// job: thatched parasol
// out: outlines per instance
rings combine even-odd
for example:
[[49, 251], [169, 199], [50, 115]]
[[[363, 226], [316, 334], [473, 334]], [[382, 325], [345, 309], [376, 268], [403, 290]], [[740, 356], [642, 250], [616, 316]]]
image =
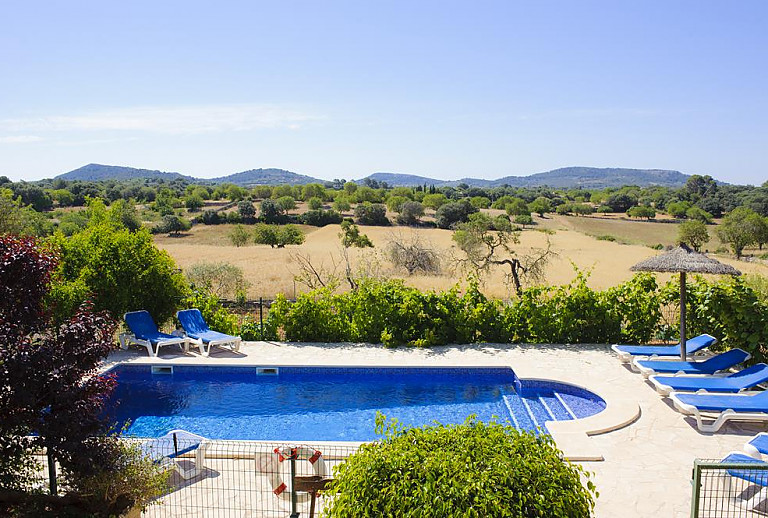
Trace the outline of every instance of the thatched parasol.
[[724, 264], [701, 253], [694, 251], [685, 244], [681, 245], [654, 257], [645, 260], [631, 267], [631, 271], [670, 272], [680, 272], [680, 337], [681, 357], [684, 361], [686, 357], [686, 329], [685, 325], [686, 309], [686, 273], [698, 273], [728, 275], [741, 275], [740, 271], [729, 265]]

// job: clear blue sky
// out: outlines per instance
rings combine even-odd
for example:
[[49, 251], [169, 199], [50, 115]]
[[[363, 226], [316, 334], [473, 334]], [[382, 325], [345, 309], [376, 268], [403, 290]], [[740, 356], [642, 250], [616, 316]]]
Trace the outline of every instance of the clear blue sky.
[[378, 171], [412, 173], [448, 179], [529, 174], [571, 165], [676, 169], [689, 174], [709, 174], [726, 182], [759, 184], [768, 179], [768, 3], [764, 1], [543, 1], [274, 1], [68, 1], [2, 0], [0, 7], [0, 175], [30, 180], [53, 176], [91, 162], [166, 170], [208, 178], [258, 167], [279, 167], [322, 178], [359, 178]]

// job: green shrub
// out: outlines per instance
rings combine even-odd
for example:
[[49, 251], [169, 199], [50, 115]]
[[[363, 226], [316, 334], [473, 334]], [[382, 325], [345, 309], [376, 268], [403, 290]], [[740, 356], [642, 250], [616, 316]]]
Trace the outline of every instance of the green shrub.
[[257, 244], [265, 244], [269, 245], [273, 248], [282, 248], [288, 245], [298, 245], [304, 242], [305, 237], [299, 228], [292, 224], [284, 225], [274, 225], [262, 223], [258, 223], [255, 227], [254, 232], [254, 242]]
[[386, 208], [383, 204], [375, 203], [371, 203], [366, 201], [357, 205], [354, 211], [356, 222], [362, 225], [373, 225], [385, 226], [390, 224], [390, 223], [386, 216]]
[[58, 234], [51, 238], [52, 245], [59, 250], [61, 259], [51, 291], [50, 301], [54, 306], [76, 308], [89, 296], [98, 310], [106, 310], [116, 319], [121, 319], [125, 312], [141, 309], [148, 310], [159, 324], [169, 319], [175, 311], [179, 302], [187, 293], [187, 285], [184, 278], [167, 252], [159, 250], [154, 244], [150, 234], [145, 228], [135, 232], [107, 223], [94, 223], [86, 229], [68, 238]]
[[189, 282], [195, 287], [210, 292], [219, 297], [228, 298], [236, 297], [237, 293], [243, 292], [248, 289], [249, 283], [245, 279], [242, 268], [230, 263], [222, 262], [208, 262], [204, 261], [193, 264], [185, 270], [185, 274]]
[[533, 225], [534, 223], [533, 219], [530, 214], [522, 214], [514, 217], [514, 223], [521, 225]]
[[335, 295], [326, 287], [307, 294], [298, 295], [296, 302], [289, 306], [283, 301], [273, 305], [270, 311], [270, 316], [281, 324], [287, 340], [292, 341], [337, 342], [346, 341], [349, 335], [347, 322], [340, 313], [337, 301], [343, 300], [344, 295]]
[[340, 224], [343, 218], [341, 214], [336, 210], [327, 210], [319, 209], [317, 210], [310, 210], [304, 213], [299, 216], [299, 221], [304, 224], [321, 227], [331, 224]]
[[246, 320], [241, 326], [238, 334], [243, 340], [248, 341], [273, 340], [278, 340], [277, 328], [273, 325], [275, 321], [265, 320], [262, 331], [262, 326], [259, 322], [251, 320]]
[[617, 240], [615, 236], [609, 235], [600, 235], [596, 236], [597, 240], [614, 242]]
[[518, 300], [506, 308], [505, 317], [510, 334], [515, 342], [552, 343], [609, 343], [617, 341], [621, 334], [621, 317], [614, 312], [604, 293], [594, 291], [585, 284], [587, 276], [579, 272], [576, 279], [569, 285], [556, 287], [536, 287], [524, 290]]
[[326, 494], [329, 499], [323, 516], [348, 518], [377, 516], [420, 517], [522, 517], [547, 516], [587, 518], [591, 515], [597, 493], [588, 473], [579, 466], [565, 461], [550, 436], [523, 432], [493, 422], [485, 424], [471, 418], [461, 425], [438, 425], [419, 428], [399, 428], [392, 422], [384, 431], [382, 416], [377, 416], [377, 432], [383, 436], [380, 441], [363, 445], [357, 452], [334, 469], [334, 480]]
[[249, 239], [249, 234], [243, 225], [238, 224], [229, 232], [229, 237], [232, 244], [237, 247], [241, 247], [247, 243]]
[[[628, 281], [604, 291], [593, 290], [586, 284], [587, 275], [580, 271], [570, 285], [551, 287], [535, 287], [523, 290], [519, 297], [508, 302], [487, 299], [472, 280], [463, 294], [457, 286], [445, 292], [423, 292], [407, 286], [400, 280], [378, 281], [370, 279], [360, 283], [357, 290], [341, 294], [324, 289], [300, 295], [293, 305], [280, 296], [269, 312], [270, 336], [281, 334], [288, 341], [339, 341], [379, 343], [389, 346], [406, 345], [420, 347], [448, 344], [487, 342], [498, 343], [645, 343], [658, 336], [672, 337], [676, 323], [662, 319], [662, 307], [678, 304], [679, 288], [676, 279], [659, 288], [655, 276], [645, 273], [636, 275]], [[768, 306], [765, 295], [737, 277], [710, 283], [700, 279], [689, 283], [689, 336], [706, 332], [718, 338], [722, 348], [737, 346], [748, 350], [756, 361], [764, 361], [768, 344]]]
[[65, 481], [64, 488], [68, 495], [82, 498], [81, 511], [87, 511], [85, 515], [93, 517], [121, 516], [133, 508], [144, 510], [170, 490], [169, 480], [172, 472], [162, 467], [147, 456], [138, 443], [111, 438], [105, 440], [115, 441], [117, 457], [112, 460], [110, 469], [94, 469], [88, 477], [77, 476], [65, 470], [63, 474]]
[[[759, 293], [738, 277], [710, 282], [698, 276], [695, 282], [688, 284], [687, 315], [688, 337], [704, 333], [710, 334], [718, 338], [717, 348], [723, 350], [735, 347], [741, 348], [752, 354], [753, 363], [766, 360], [766, 347], [768, 347], [768, 304], [761, 300]], [[668, 302], [674, 303], [679, 294], [679, 285], [677, 280], [671, 282], [665, 287], [664, 294]]]
[[311, 210], [319, 210], [323, 208], [323, 200], [320, 198], [315, 196], [308, 199], [307, 202], [308, 208]]

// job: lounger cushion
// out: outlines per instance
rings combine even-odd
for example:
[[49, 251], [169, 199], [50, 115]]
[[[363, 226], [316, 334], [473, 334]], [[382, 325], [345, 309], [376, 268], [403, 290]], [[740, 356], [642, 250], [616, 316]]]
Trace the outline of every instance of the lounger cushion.
[[210, 329], [202, 316], [201, 312], [197, 309], [190, 309], [177, 312], [177, 317], [188, 336], [194, 339], [199, 339], [206, 343], [213, 342], [223, 342], [236, 340], [238, 337], [233, 336], [214, 331]]
[[755, 412], [768, 413], [768, 391], [764, 391], [757, 394], [751, 395], [733, 395], [711, 394], [691, 394], [677, 393], [676, 396], [682, 403], [694, 406], [701, 411], [705, 411], [722, 412], [729, 409], [739, 412]]
[[[742, 470], [731, 469], [727, 471], [730, 475], [764, 487], [768, 486], [768, 469]], [[745, 463], [765, 465], [765, 462], [751, 457], [745, 454], [737, 453], [731, 453], [720, 462], [725, 463]]]
[[764, 433], [760, 433], [748, 442], [747, 444], [751, 445], [757, 451], [762, 454], [768, 454], [768, 434]]
[[768, 365], [762, 363], [754, 365], [743, 370], [724, 377], [687, 377], [665, 376], [654, 376], [653, 379], [658, 383], [670, 387], [674, 390], [679, 391], [690, 391], [705, 390], [713, 392], [738, 392], [755, 386], [761, 383], [768, 381]]
[[722, 353], [701, 361], [691, 361], [649, 360], [637, 359], [635, 362], [637, 366], [657, 372], [666, 373], [673, 373], [682, 372], [688, 374], [713, 374], [719, 371], [727, 369], [744, 362], [751, 356], [748, 353], [740, 349], [733, 349], [726, 352]]
[[127, 312], [124, 316], [125, 321], [129, 328], [136, 338], [149, 341], [154, 345], [160, 342], [171, 340], [178, 342], [182, 340], [179, 337], [164, 333], [159, 332], [150, 314], [146, 311]]
[[[617, 345], [613, 348], [623, 353], [632, 355], [651, 356], [674, 356], [680, 354], [680, 345], [676, 344], [671, 346], [654, 346], [632, 345]], [[686, 341], [686, 352], [690, 354], [710, 346], [714, 344], [717, 340], [713, 337], [709, 335], [703, 334]]]

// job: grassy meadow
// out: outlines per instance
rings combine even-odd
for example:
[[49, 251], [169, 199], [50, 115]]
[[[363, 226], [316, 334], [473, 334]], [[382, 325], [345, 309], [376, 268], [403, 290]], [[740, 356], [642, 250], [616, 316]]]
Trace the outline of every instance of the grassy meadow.
[[[549, 236], [555, 255], [546, 267], [544, 282], [548, 284], [565, 284], [574, 278], [574, 267], [590, 271], [589, 284], [594, 288], [602, 289], [621, 283], [633, 275], [629, 268], [640, 260], [661, 253], [649, 247], [656, 244], [672, 245], [677, 235], [677, 225], [672, 223], [636, 221], [617, 218], [581, 217], [548, 215], [544, 218], [535, 217], [537, 229], [548, 229], [555, 232]], [[250, 285], [248, 298], [272, 298], [280, 292], [290, 297], [296, 292], [308, 291], [306, 287], [294, 282], [294, 277], [299, 271], [296, 254], [310, 257], [315, 266], [330, 270], [336, 269], [336, 275], [344, 278], [338, 224], [322, 227], [300, 226], [307, 237], [303, 245], [274, 249], [266, 245], [232, 246], [228, 237], [233, 225], [197, 225], [180, 237], [156, 236], [155, 241], [160, 248], [167, 250], [182, 269], [203, 261], [224, 261], [242, 268]], [[355, 268], [365, 268], [381, 276], [405, 278], [407, 284], [423, 290], [447, 290], [466, 276], [453, 268], [451, 258], [459, 252], [453, 244], [451, 231], [433, 228], [385, 227], [360, 226], [361, 231], [369, 236], [375, 245], [373, 249], [350, 249], [351, 262]], [[414, 275], [409, 277], [405, 271], [395, 269], [384, 252], [389, 241], [396, 240], [407, 242], [417, 237], [423, 243], [437, 251], [444, 265], [441, 275]], [[489, 296], [507, 298], [509, 294], [502, 270], [497, 270], [484, 279], [483, 291]], [[532, 249], [545, 247], [547, 235], [529, 228], [522, 232], [517, 250], [524, 254]], [[768, 275], [768, 266], [763, 262], [737, 261], [726, 254], [715, 254], [718, 259], [735, 266], [744, 272]], [[710, 234], [714, 237], [705, 248], [714, 250], [722, 246], [715, 236], [715, 226], [710, 226]], [[616, 241], [600, 240], [595, 236], [612, 236]], [[664, 280], [670, 276], [660, 275], [660, 279]]]

